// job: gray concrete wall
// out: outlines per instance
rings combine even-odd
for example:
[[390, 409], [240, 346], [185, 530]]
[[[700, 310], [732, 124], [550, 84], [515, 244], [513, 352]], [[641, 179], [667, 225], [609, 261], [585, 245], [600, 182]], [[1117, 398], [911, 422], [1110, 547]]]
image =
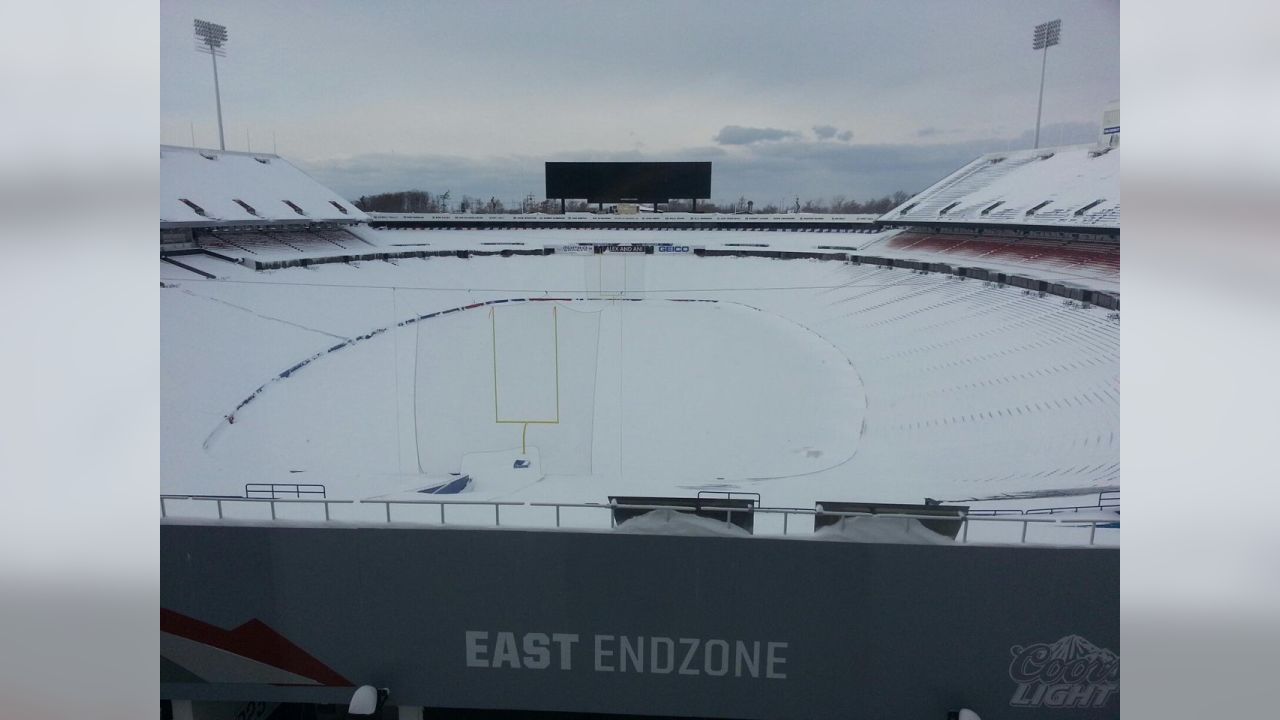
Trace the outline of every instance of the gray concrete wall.
[[[391, 688], [390, 704], [725, 717], [945, 718], [947, 709], [971, 707], [986, 720], [997, 718], [1118, 718], [1119, 554], [1116, 549], [888, 545], [757, 538], [675, 537], [601, 533], [432, 528], [351, 528], [164, 524], [161, 529], [162, 607], [227, 629], [257, 618], [349, 680]], [[163, 696], [252, 700], [271, 691], [260, 686], [162, 684]], [[293, 688], [290, 697], [333, 700], [336, 691]], [[641, 668], [631, 659], [644, 646]]]

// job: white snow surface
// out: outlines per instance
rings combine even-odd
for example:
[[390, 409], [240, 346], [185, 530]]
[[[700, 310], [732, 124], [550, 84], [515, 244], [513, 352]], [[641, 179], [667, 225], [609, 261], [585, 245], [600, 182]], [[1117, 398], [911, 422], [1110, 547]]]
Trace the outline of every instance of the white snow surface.
[[[354, 222], [369, 219], [364, 213], [281, 157], [267, 153], [245, 153], [161, 145], [160, 150], [160, 219], [162, 224], [175, 222], [254, 221], [320, 222], [325, 221]], [[183, 202], [183, 197], [202, 208], [207, 216], [202, 216]], [[300, 215], [286, 204], [286, 199], [298, 206], [306, 215]], [[237, 203], [237, 198], [255, 210], [256, 215]], [[331, 203], [338, 203], [346, 212], [340, 210]]]
[[1099, 156], [1097, 145], [1076, 145], [1055, 148], [989, 153], [978, 158], [882, 216], [881, 221], [892, 223], [912, 221], [1022, 225], [1044, 225], [1082, 228], [1120, 228], [1120, 150], [1116, 147]]
[[813, 538], [819, 540], [872, 543], [947, 545], [955, 543], [952, 539], [928, 529], [916, 519], [867, 516], [865, 517], [845, 517], [830, 525], [814, 531]]
[[[210, 281], [162, 263], [162, 492], [240, 495], [246, 482], [324, 483], [331, 499], [397, 498], [602, 503], [612, 494], [690, 496], [701, 490], [758, 492], [765, 506], [811, 508], [820, 501], [919, 502], [925, 497], [989, 506], [1043, 507], [1119, 485], [1119, 325], [1105, 313], [944, 275], [830, 261], [652, 255], [629, 257], [618, 274], [601, 267], [610, 256], [424, 258], [333, 264], [260, 272], [209, 257], [185, 256], [183, 261], [219, 275]], [[374, 231], [362, 227], [361, 235], [379, 242], [476, 243], [495, 236], [540, 247], [557, 231]], [[742, 232], [750, 241], [773, 244], [879, 240], [852, 234]], [[455, 497], [416, 494], [431, 479], [458, 472], [471, 474], [474, 486]], [[643, 232], [560, 231], [575, 242], [644, 242]], [[665, 242], [722, 244], [732, 232], [653, 232]], [[583, 507], [581, 517], [607, 529], [607, 511]], [[448, 518], [489, 512], [457, 506]], [[513, 469], [515, 458], [532, 458], [530, 468]]]
[[618, 533], [693, 536], [750, 537], [750, 533], [744, 529], [726, 522], [710, 518], [701, 517], [691, 513], [672, 510], [661, 509], [648, 512], [620, 523], [613, 531]]

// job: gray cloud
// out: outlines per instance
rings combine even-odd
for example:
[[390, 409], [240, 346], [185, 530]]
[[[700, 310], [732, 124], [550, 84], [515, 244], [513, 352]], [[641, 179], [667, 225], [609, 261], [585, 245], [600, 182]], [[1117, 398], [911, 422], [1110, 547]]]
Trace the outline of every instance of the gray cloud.
[[[787, 195], [867, 197], [922, 189], [984, 151], [1028, 147], [1041, 65], [1025, 41], [1030, 28], [1046, 18], [1043, 3], [960, 4], [929, 1], [926, 13], [916, 3], [732, 2], [733, 22], [725, 22], [726, 4], [654, 0], [655, 5], [582, 4], [571, 0], [507, 4], [496, 14], [475, 3], [386, 3], [373, 5], [313, 0], [302, 15], [284, 4], [221, 0], [212, 19], [231, 27], [231, 51], [219, 67], [228, 141], [238, 150], [252, 135], [256, 149], [279, 146], [279, 152], [348, 197], [410, 188], [513, 200], [543, 191], [542, 162], [551, 159], [714, 160], [713, 200], [751, 196], [759, 206]], [[1055, 5], [1069, 34], [1050, 60], [1044, 102], [1044, 145], [1091, 141], [1104, 103], [1119, 96], [1119, 5], [1111, 0]], [[208, 3], [179, 0], [160, 4], [161, 141], [217, 143], [209, 59], [191, 50], [191, 18], [208, 16]], [[860, 27], [859, 43], [848, 43], [848, 27]]]
[[[217, 143], [209, 59], [191, 50], [191, 19], [206, 16], [231, 28], [230, 53], [219, 69], [228, 140], [239, 150], [252, 134], [255, 149], [278, 146], [287, 158], [316, 159], [377, 153], [425, 156], [446, 152], [485, 164], [485, 156], [544, 155], [577, 149], [662, 151], [706, 144], [731, 150], [825, 138], [828, 144], [904, 144], [1015, 135], [1034, 113], [1041, 63], [1025, 42], [1031, 27], [1045, 19], [1045, 3], [845, 3], [816, 0], [782, 3], [661, 0], [638, 5], [550, 0], [539, 3], [504, 3], [498, 14], [477, 3], [358, 3], [312, 0], [302, 14], [288, 4], [218, 0], [213, 16], [209, 0], [174, 0], [160, 4], [161, 141]], [[1104, 103], [1119, 96], [1119, 4], [1111, 0], [1054, 4], [1068, 35], [1050, 59], [1044, 102], [1045, 120], [1083, 122], [1099, 118]], [[756, 128], [721, 128], [731, 122], [752, 122]], [[859, 42], [848, 42], [849, 27], [859, 27]], [[930, 126], [944, 129], [936, 136], [915, 133]]]
[[493, 196], [511, 205], [530, 193], [541, 199], [544, 193], [544, 163], [548, 161], [716, 161], [725, 157], [728, 151], [716, 146], [705, 146], [660, 153], [647, 153], [640, 150], [616, 151], [583, 151], [556, 153], [545, 156], [510, 156], [479, 158], [434, 154], [375, 153], [319, 160], [292, 160], [305, 172], [349, 199], [386, 192], [415, 189], [438, 194], [449, 190], [454, 198], [469, 195], [487, 198]]
[[713, 140], [722, 145], [749, 145], [760, 142], [799, 139], [801, 136], [799, 132], [772, 128], [759, 128], [729, 125], [722, 128]]
[[828, 140], [835, 139], [844, 142], [848, 142], [852, 140], [854, 133], [850, 130], [843, 130], [831, 125], [819, 125], [812, 128], [814, 135], [821, 140]]
[[[863, 200], [889, 195], [896, 191], [919, 192], [984, 153], [1030, 147], [1032, 130], [1014, 138], [993, 138], [959, 142], [920, 144], [835, 143], [821, 140], [789, 140], [730, 146], [696, 146], [661, 153], [641, 151], [582, 151], [539, 156], [504, 156], [479, 159], [444, 155], [373, 154], [298, 164], [311, 175], [349, 198], [389, 191], [420, 189], [435, 193], [450, 190], [455, 198], [464, 194], [488, 198], [494, 196], [511, 206], [529, 192], [541, 199], [544, 191], [543, 161], [551, 160], [605, 161], [636, 160], [713, 160], [712, 200], [725, 201], [744, 196], [761, 205], [801, 199], [829, 198], [836, 195]], [[1043, 146], [1093, 141], [1099, 126], [1086, 123], [1055, 123], [1042, 128]]]

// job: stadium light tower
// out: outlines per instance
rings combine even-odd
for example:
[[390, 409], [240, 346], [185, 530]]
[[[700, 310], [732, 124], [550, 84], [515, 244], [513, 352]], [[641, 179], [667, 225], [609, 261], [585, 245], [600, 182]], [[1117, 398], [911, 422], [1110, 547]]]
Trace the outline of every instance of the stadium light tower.
[[216, 57], [221, 56], [225, 57], [225, 51], [223, 47], [228, 38], [226, 27], [221, 25], [197, 19], [194, 22], [194, 32], [197, 43], [196, 47], [197, 51], [208, 53], [212, 59], [215, 89], [220, 149], [225, 151], [225, 147]]
[[1042, 65], [1042, 73], [1040, 86], [1034, 144], [1034, 148], [1038, 148], [1039, 144], [1045, 73], [1045, 69], [1047, 62], [1047, 51], [1049, 47], [1059, 44], [1061, 23], [1060, 18], [1038, 25], [1034, 28], [1033, 44], [1033, 50], [1043, 50]]

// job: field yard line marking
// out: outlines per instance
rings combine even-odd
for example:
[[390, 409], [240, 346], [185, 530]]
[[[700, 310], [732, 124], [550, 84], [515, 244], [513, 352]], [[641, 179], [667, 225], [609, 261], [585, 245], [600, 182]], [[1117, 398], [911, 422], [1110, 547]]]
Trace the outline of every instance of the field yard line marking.
[[497, 360], [496, 341], [496, 326], [495, 309], [491, 305], [489, 313], [491, 320], [492, 341], [493, 363], [494, 408], [495, 423], [500, 422], [499, 417], [498, 386]]
[[[402, 427], [401, 406], [402, 398], [399, 381], [399, 370], [401, 362], [400, 343], [400, 333], [393, 330], [393, 373], [396, 402], [395, 409], [396, 424], [397, 454], [396, 466], [398, 470], [402, 468], [403, 457], [402, 438]], [[392, 321], [399, 317], [396, 302], [396, 292], [394, 287], [391, 292], [392, 310]]]
[[413, 431], [415, 454], [419, 474], [423, 474], [421, 459], [420, 440], [418, 432], [418, 369], [420, 361], [420, 340], [422, 323], [415, 323], [413, 381], [412, 379], [413, 393], [413, 420], [414, 424]]
[[255, 316], [265, 320], [277, 322], [303, 330], [320, 334], [339, 340], [350, 340], [350, 338], [323, 330], [269, 315], [262, 314], [251, 308], [233, 303], [219, 298], [192, 292], [185, 289], [180, 289], [184, 294], [222, 304]]

